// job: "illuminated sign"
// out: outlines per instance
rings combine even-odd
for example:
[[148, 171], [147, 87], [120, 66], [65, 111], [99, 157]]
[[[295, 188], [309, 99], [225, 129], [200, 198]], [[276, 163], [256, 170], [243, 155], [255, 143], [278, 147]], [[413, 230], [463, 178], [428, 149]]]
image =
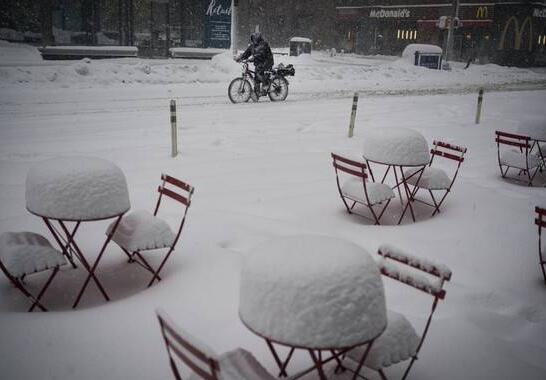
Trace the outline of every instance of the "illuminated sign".
[[489, 15], [488, 14], [488, 7], [478, 7], [476, 11], [476, 18], [479, 19], [488, 19]]
[[408, 18], [412, 15], [411, 14], [410, 10], [406, 8], [401, 8], [397, 9], [374, 9], [370, 10], [369, 18]]
[[534, 7], [533, 13], [533, 17], [540, 18], [546, 18], [546, 8], [541, 9], [535, 8]]

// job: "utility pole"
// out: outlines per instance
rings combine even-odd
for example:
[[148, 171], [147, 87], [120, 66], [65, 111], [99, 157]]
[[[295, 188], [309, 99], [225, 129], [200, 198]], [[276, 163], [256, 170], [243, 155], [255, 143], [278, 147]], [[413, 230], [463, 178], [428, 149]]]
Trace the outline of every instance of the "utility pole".
[[454, 32], [455, 30], [455, 20], [458, 19], [459, 9], [459, 0], [452, 0], [452, 9], [451, 20], [448, 31], [447, 43], [446, 52], [446, 61], [449, 61], [453, 59]]
[[234, 58], [237, 54], [237, 24], [238, 22], [237, 17], [239, 1], [237, 0], [232, 0], [231, 19], [231, 47], [232, 55]]

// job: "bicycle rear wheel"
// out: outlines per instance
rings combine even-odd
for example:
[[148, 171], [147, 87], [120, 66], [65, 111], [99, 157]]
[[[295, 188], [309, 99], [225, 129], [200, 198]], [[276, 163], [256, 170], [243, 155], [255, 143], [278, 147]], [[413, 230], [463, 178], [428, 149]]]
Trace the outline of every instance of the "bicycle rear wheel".
[[271, 101], [284, 101], [288, 94], [288, 83], [285, 78], [279, 77], [281, 78], [275, 78], [271, 83], [269, 91], [269, 97]]
[[252, 87], [249, 81], [242, 78], [235, 78], [230, 84], [228, 88], [228, 94], [229, 98], [232, 103], [242, 103], [247, 102], [250, 98], [252, 90]]

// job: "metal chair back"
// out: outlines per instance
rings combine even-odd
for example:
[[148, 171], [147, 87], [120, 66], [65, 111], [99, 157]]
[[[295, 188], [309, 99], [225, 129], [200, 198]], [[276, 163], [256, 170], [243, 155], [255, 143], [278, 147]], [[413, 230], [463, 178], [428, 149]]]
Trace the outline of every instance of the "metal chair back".
[[163, 311], [157, 310], [156, 312], [169, 357], [170, 365], [176, 380], [183, 380], [180, 373], [177, 363], [183, 363], [194, 373], [202, 379], [207, 380], [219, 380], [218, 374], [220, 370], [219, 363], [214, 354], [206, 351], [206, 350], [197, 346], [195, 339], [190, 337], [181, 329], [175, 325]]

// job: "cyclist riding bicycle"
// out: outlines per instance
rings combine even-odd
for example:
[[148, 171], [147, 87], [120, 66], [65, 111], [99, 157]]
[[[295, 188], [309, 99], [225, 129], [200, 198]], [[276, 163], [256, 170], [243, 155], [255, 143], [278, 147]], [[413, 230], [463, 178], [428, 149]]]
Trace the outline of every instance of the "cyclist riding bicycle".
[[[240, 56], [236, 58], [237, 63], [250, 57], [251, 57], [255, 67], [255, 92], [259, 95], [266, 95], [269, 79], [267, 75], [265, 75], [265, 71], [270, 71], [274, 64], [273, 55], [268, 43], [259, 32], [251, 33], [250, 39], [251, 43], [247, 48]], [[262, 90], [260, 90], [260, 83], [262, 83]]]

